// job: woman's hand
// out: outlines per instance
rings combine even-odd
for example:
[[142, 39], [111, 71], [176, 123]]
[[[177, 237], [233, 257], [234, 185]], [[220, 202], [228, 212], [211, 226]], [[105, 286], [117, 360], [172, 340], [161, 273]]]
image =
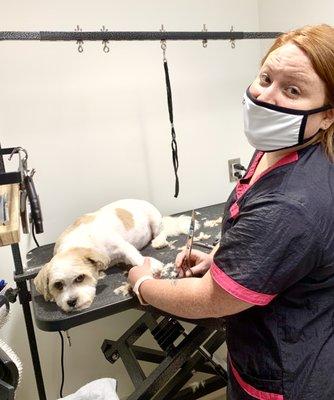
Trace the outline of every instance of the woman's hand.
[[132, 288], [134, 286], [138, 279], [145, 275], [152, 275], [151, 266], [149, 257], [145, 257], [143, 265], [139, 266], [133, 266], [129, 271], [128, 277], [128, 281]]
[[[191, 270], [194, 276], [201, 276], [205, 274], [211, 266], [213, 259], [213, 255], [197, 250], [192, 249], [190, 257], [190, 262]], [[179, 272], [179, 277], [184, 277], [184, 273], [181, 267], [183, 261], [186, 256], [186, 250], [184, 250], [178, 254], [175, 261], [175, 265]], [[187, 269], [185, 276], [192, 276], [191, 272]]]

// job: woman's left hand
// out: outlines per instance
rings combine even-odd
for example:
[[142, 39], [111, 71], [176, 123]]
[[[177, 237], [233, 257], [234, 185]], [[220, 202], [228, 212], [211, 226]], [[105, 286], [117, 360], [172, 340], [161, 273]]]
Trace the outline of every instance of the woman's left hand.
[[129, 272], [128, 277], [128, 281], [132, 288], [134, 286], [138, 279], [145, 275], [149, 275], [153, 276], [152, 273], [151, 269], [150, 260], [147, 256], [146, 258], [145, 256], [143, 265], [139, 266], [135, 266], [130, 269]]

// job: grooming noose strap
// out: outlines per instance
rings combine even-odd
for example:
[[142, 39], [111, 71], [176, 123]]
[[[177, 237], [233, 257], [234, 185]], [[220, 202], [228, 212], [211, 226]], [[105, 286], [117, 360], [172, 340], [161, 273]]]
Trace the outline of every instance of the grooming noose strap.
[[168, 67], [167, 60], [164, 56], [163, 64], [164, 63], [165, 78], [166, 82], [167, 97], [168, 103], [169, 117], [171, 125], [171, 129], [172, 141], [171, 140], [172, 155], [175, 177], [175, 190], [174, 197], [177, 197], [179, 193], [179, 189], [178, 166], [179, 168], [178, 154], [176, 138], [176, 135], [173, 122], [173, 112], [172, 95]]

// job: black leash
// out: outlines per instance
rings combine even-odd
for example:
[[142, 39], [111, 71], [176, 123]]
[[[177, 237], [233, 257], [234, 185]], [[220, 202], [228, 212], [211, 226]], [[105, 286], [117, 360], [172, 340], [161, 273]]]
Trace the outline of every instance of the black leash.
[[175, 190], [174, 197], [176, 198], [179, 193], [179, 189], [178, 166], [179, 168], [178, 152], [176, 139], [176, 135], [174, 127], [173, 118], [173, 113], [172, 94], [169, 76], [168, 65], [166, 57], [165, 58], [166, 45], [165, 41], [162, 41], [161, 46], [163, 50], [163, 62], [165, 75], [167, 95], [168, 104], [169, 118], [171, 125], [171, 133], [172, 139], [171, 143], [173, 164], [175, 177]]

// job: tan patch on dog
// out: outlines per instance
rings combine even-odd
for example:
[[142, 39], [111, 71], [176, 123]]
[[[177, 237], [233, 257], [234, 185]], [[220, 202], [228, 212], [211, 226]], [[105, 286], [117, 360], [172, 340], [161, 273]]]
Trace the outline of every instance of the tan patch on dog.
[[90, 223], [95, 219], [95, 215], [93, 214], [86, 214], [76, 219], [74, 223], [71, 225], [72, 229], [73, 229], [77, 227], [82, 224], [86, 224]]
[[98, 270], [103, 270], [107, 268], [109, 263], [109, 258], [106, 256], [90, 248], [85, 248], [75, 247], [67, 250], [63, 252], [59, 253], [54, 257], [63, 258], [67, 258], [71, 260], [72, 264], [74, 263], [78, 265], [87, 266], [92, 266]]
[[124, 209], [120, 208], [116, 208], [115, 211], [117, 216], [122, 222], [126, 230], [129, 230], [133, 228], [134, 226], [134, 222], [133, 215], [128, 211]]
[[95, 214], [86, 214], [74, 220], [74, 223], [67, 227], [63, 233], [61, 234], [56, 243], [54, 250], [55, 255], [61, 242], [65, 237], [67, 235], [82, 224], [88, 224], [92, 222], [95, 218]]

